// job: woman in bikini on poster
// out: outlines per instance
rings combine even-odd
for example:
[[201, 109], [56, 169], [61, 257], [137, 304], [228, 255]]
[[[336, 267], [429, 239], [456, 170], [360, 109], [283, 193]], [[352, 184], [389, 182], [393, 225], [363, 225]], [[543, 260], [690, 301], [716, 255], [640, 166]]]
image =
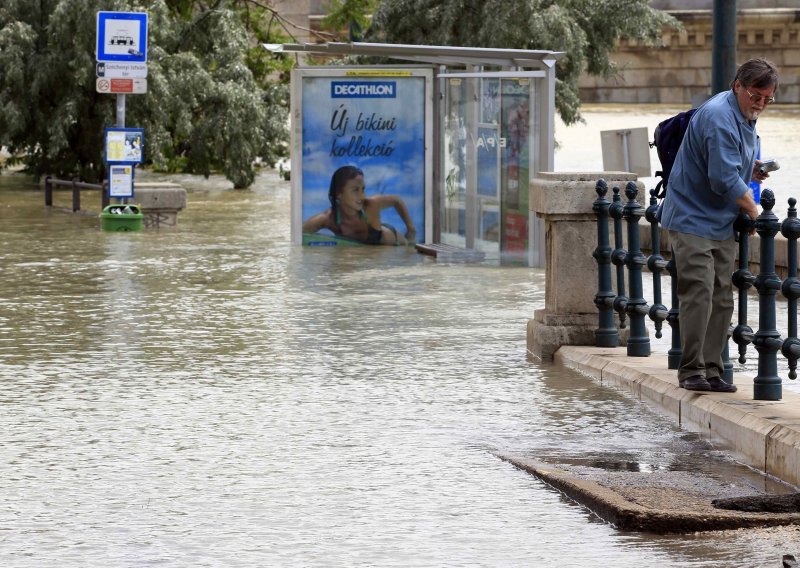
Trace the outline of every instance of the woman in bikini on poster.
[[[398, 195], [378, 195], [369, 197], [365, 196], [365, 183], [363, 171], [352, 165], [337, 168], [332, 177], [329, 192], [330, 208], [307, 219], [303, 224], [303, 233], [312, 234], [326, 228], [338, 236], [366, 244], [385, 245], [399, 245], [414, 244], [416, 237], [416, 230], [404, 201]], [[405, 235], [401, 234], [392, 226], [381, 222], [381, 210], [393, 206], [406, 226]]]

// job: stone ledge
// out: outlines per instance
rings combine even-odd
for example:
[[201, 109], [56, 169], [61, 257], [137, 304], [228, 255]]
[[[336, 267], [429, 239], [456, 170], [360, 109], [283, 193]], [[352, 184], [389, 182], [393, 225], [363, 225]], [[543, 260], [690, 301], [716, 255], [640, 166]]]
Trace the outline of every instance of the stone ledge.
[[180, 210], [186, 208], [186, 189], [177, 184], [166, 182], [162, 183], [154, 182], [137, 182], [135, 185], [135, 199], [143, 209], [171, 209]]
[[626, 184], [630, 181], [636, 182], [638, 190], [637, 201], [643, 205], [645, 197], [644, 184], [639, 180], [636, 173], [608, 171], [606, 172], [538, 172], [529, 185], [529, 209], [538, 215], [551, 216], [561, 216], [556, 220], [570, 220], [580, 216], [590, 222], [597, 218], [592, 208], [595, 201], [598, 197], [595, 191], [596, 182], [602, 178], [608, 183], [607, 201], [613, 201], [613, 187], [618, 186], [624, 204], [628, 201], [624, 193]]
[[178, 213], [186, 207], [187, 199], [187, 190], [178, 184], [167, 182], [141, 182], [136, 184], [135, 191], [135, 200], [141, 207], [144, 217], [143, 222], [145, 227], [150, 229], [161, 228], [174, 228], [177, 224]]
[[734, 380], [740, 391], [731, 394], [690, 392], [678, 387], [676, 371], [668, 369], [666, 354], [656, 354], [648, 358], [627, 357], [623, 349], [571, 346], [564, 345], [553, 354], [555, 362], [582, 372], [599, 381], [631, 392], [641, 400], [648, 401], [667, 414], [677, 417], [678, 423], [724, 444], [743, 462], [758, 470], [800, 487], [800, 394], [784, 391], [782, 401], [753, 401], [752, 377], [742, 374], [734, 374]]
[[[505, 454], [495, 454], [501, 459], [533, 475], [577, 502], [585, 506], [617, 529], [658, 533], [685, 533], [701, 531], [800, 524], [800, 512], [777, 513], [749, 512], [715, 508], [712, 502], [719, 498], [722, 487], [715, 479], [703, 484], [692, 471], [676, 484], [675, 479], [682, 475], [678, 472], [649, 472], [645, 474], [625, 472], [591, 472], [559, 464], [550, 464]], [[680, 485], [688, 485], [692, 489], [683, 489]]]
[[582, 325], [546, 325], [534, 320], [528, 320], [528, 338], [527, 349], [531, 355], [543, 361], [550, 361], [560, 345], [582, 345], [593, 344], [595, 340], [594, 330]]

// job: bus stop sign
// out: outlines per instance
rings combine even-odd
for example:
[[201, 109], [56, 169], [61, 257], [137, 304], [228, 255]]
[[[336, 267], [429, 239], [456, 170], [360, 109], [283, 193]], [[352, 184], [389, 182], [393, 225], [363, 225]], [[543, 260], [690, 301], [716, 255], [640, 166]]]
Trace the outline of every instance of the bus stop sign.
[[98, 11], [97, 16], [97, 61], [144, 63], [147, 59], [147, 30], [148, 14], [141, 12], [112, 12]]

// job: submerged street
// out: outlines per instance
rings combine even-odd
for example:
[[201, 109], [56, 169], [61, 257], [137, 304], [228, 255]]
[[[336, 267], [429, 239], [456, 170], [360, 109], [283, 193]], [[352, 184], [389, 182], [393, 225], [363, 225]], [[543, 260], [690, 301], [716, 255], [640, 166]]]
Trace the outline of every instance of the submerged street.
[[[797, 529], [742, 530], [663, 536], [618, 531], [527, 473], [495, 457], [498, 453], [626, 471], [699, 471], [743, 491], [761, 489], [770, 482], [728, 459], [727, 454], [641, 403], [565, 368], [526, 360], [525, 323], [545, 302], [542, 270], [486, 264], [446, 263], [397, 247], [297, 247], [289, 244], [290, 184], [265, 171], [250, 190], [235, 191], [221, 178], [168, 177], [189, 189], [188, 204], [173, 232], [101, 233], [97, 217], [44, 210], [42, 194], [20, 175], [0, 174], [0, 377], [4, 385], [0, 418], [0, 558], [4, 566], [354, 566], [774, 566], [786, 552], [797, 554]], [[67, 206], [69, 193], [57, 194], [56, 205]], [[571, 134], [556, 132], [565, 145]], [[85, 196], [86, 208], [100, 208]]]

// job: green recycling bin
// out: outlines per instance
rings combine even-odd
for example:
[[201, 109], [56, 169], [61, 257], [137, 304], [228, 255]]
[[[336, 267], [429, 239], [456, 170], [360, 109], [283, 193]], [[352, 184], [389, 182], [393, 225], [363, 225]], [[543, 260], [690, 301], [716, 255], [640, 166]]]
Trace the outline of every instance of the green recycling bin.
[[143, 226], [143, 215], [139, 206], [131, 204], [113, 204], [105, 207], [100, 215], [101, 223], [101, 227], [102, 231], [122, 232], [141, 231]]

